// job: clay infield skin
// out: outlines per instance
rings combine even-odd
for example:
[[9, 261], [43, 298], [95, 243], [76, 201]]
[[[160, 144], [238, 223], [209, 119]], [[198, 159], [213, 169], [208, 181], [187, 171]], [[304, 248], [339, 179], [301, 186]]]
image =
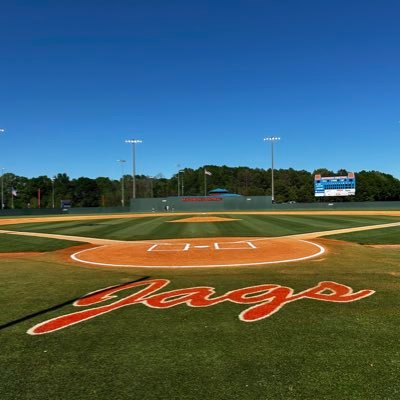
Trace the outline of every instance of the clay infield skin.
[[279, 238], [200, 238], [196, 239], [188, 239], [153, 241], [146, 241], [135, 243], [125, 243], [106, 245], [88, 249], [75, 253], [70, 257], [76, 261], [93, 265], [123, 267], [145, 267], [180, 268], [209, 267], [226, 267], [260, 265], [275, 263], [298, 261], [318, 256], [324, 252], [324, 247], [311, 242], [297, 239]]
[[[343, 233], [396, 226], [400, 226], [400, 222], [393, 223], [302, 234], [273, 238], [220, 238], [172, 239], [165, 240], [132, 242], [72, 236], [0, 230], [0, 233], [46, 237], [85, 242], [93, 244], [98, 246], [76, 252], [72, 249], [70, 256], [74, 261], [88, 265], [110, 267], [180, 268], [215, 267], [228, 267], [273, 264], [277, 263], [299, 261], [319, 256], [326, 250], [320, 245], [309, 240], [329, 234]], [[42, 222], [74, 220], [88, 220], [110, 218], [131, 218], [149, 216], [165, 216], [165, 214], [140, 214], [81, 216], [68, 216], [58, 217], [6, 219], [0, 220], [0, 225], [35, 222]], [[377, 215], [400, 216], [400, 211], [388, 212], [356, 212], [294, 212], [289, 214], [316, 215]], [[186, 222], [213, 222], [232, 220], [227, 218], [214, 217], [209, 214], [202, 214], [197, 217], [189, 217]], [[245, 214], [288, 214], [286, 213], [258, 212]], [[172, 222], [185, 222], [185, 220], [180, 219]], [[186, 214], [176, 214], [181, 216]]]

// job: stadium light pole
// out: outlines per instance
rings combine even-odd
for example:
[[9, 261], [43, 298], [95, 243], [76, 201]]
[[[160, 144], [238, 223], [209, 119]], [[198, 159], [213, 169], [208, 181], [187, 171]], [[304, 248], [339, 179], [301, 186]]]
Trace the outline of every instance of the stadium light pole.
[[116, 161], [121, 165], [121, 202], [122, 207], [124, 207], [125, 203], [124, 186], [124, 165], [126, 162], [126, 160], [125, 160], [120, 159]]
[[[3, 211], [4, 207], [4, 192], [3, 177], [5, 168], [1, 168], [1, 208]], [[0, 134], [3, 134], [5, 131], [5, 129], [1, 128], [0, 129]]]
[[179, 170], [179, 173], [178, 174], [182, 173], [181, 182], [181, 196], [184, 196], [184, 170]]
[[1, 208], [3, 211], [4, 207], [4, 180], [3, 175], [4, 177], [4, 172], [5, 168], [1, 168]]
[[124, 142], [127, 143], [132, 144], [132, 177], [133, 181], [132, 186], [132, 199], [135, 199], [136, 197], [136, 187], [135, 176], [136, 172], [135, 167], [136, 169], [135, 160], [135, 150], [136, 144], [141, 143], [142, 143], [142, 140], [138, 139], [129, 139]]
[[180, 164], [177, 164], [178, 171], [177, 176], [177, 194], [179, 198], [180, 195]]
[[271, 142], [271, 192], [272, 202], [273, 204], [275, 200], [274, 193], [274, 143], [280, 140], [280, 137], [272, 136], [268, 137], [266, 137], [265, 136], [264, 141], [268, 141]]
[[56, 177], [55, 179], [54, 175], [51, 179], [52, 183], [52, 207], [54, 210], [55, 206], [55, 192], [54, 185]]

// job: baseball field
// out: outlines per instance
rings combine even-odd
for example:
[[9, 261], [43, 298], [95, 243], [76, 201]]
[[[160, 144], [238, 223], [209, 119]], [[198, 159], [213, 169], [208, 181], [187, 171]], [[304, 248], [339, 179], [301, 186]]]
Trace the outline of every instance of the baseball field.
[[197, 399], [223, 400], [328, 399], [400, 399], [400, 347], [399, 342], [400, 306], [400, 211], [330, 212], [299, 212], [231, 213], [180, 213], [0, 218], [1, 336], [0, 399], [83, 399]]

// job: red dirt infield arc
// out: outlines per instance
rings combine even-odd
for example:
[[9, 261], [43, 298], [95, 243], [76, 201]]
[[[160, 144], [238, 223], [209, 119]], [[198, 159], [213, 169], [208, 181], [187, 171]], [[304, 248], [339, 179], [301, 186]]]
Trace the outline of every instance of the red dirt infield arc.
[[226, 238], [219, 238], [165, 239], [167, 240], [132, 242], [110, 244], [83, 250], [73, 254], [71, 258], [76, 261], [87, 264], [109, 267], [136, 267], [149, 268], [153, 267], [168, 268], [220, 267], [246, 266], [270, 264], [305, 260], [323, 254], [325, 250], [322, 246], [312, 242], [295, 238]]

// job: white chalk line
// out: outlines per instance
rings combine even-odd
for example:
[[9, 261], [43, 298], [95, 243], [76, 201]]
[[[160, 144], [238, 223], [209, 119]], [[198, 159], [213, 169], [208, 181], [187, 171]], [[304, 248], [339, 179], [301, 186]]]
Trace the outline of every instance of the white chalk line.
[[[258, 249], [251, 241], [240, 241], [232, 242], [226, 241], [222, 242], [218, 242], [214, 242], [213, 246], [207, 245], [200, 245], [188, 243], [173, 243], [161, 242], [157, 244], [153, 244], [150, 248], [145, 251], [150, 252], [179, 252], [188, 251], [191, 249], [205, 249], [213, 247], [216, 250], [243, 250]], [[229, 244], [241, 244], [244, 243], [247, 245], [244, 247], [220, 247]], [[167, 248], [171, 246], [176, 246], [172, 250]], [[202, 239], [207, 240], [207, 237]]]
[[117, 264], [103, 263], [91, 261], [83, 260], [78, 257], [82, 254], [90, 252], [103, 247], [107, 247], [110, 245], [106, 245], [99, 247], [82, 250], [71, 255], [72, 259], [78, 262], [93, 265], [111, 267], [136, 268], [196, 268], [232, 267], [252, 266], [273, 264], [284, 263], [288, 263], [310, 259], [319, 256], [325, 252], [325, 248], [318, 244], [308, 241], [299, 239], [300, 243], [301, 242], [307, 243], [318, 248], [318, 251], [315, 253], [307, 256], [291, 259], [280, 260], [270, 261], [265, 261], [249, 263], [249, 262], [238, 264], [212, 264], [190, 265], [145, 265], [123, 264]]
[[[77, 241], [94, 244], [100, 244], [104, 246], [116, 244], [129, 244], [133, 245], [146, 243], [156, 245], [161, 243], [175, 245], [180, 240], [184, 241], [190, 239], [175, 239], [175, 243], [158, 241], [156, 242], [150, 240], [140, 241], [129, 241], [106, 239], [64, 235], [41, 233], [14, 231], [4, 230], [0, 230], [0, 233], [15, 235], [30, 236], [44, 237], [65, 240]], [[317, 244], [303, 239], [314, 239], [323, 236], [328, 236], [345, 233], [377, 229], [381, 229], [400, 226], [400, 222], [391, 223], [366, 226], [314, 232], [273, 237], [251, 238], [251, 242], [270, 240], [275, 240], [291, 238], [315, 245], [322, 249], [324, 248]], [[229, 264], [185, 266], [168, 266], [168, 268], [182, 268], [205, 267], [234, 266], [261, 265], [287, 262], [300, 261], [311, 258], [316, 257], [324, 252], [320, 250], [317, 254], [302, 258], [283, 261], [273, 261], [247, 264]], [[73, 256], [82, 252], [77, 252], [70, 257], [78, 262], [89, 263], [96, 265], [126, 267], [157, 268], [164, 268], [167, 266], [141, 266], [110, 264], [89, 262], [76, 259]], [[249, 242], [249, 237], [238, 241], [226, 242], [229, 243], [238, 243]], [[200, 238], [191, 238], [195, 240]]]
[[[44, 237], [65, 240], [75, 241], [94, 244], [120, 244], [124, 243], [135, 244], [141, 244], [145, 243], [154, 244], [158, 244], [162, 243], [169, 244], [175, 244], [179, 241], [185, 241], [193, 239], [200, 239], [198, 238], [190, 238], [174, 239], [175, 243], [167, 242], [162, 242], [162, 239], [156, 241], [152, 240], [133, 241], [105, 239], [77, 236], [54, 234], [35, 232], [12, 231], [8, 230], [0, 230], [0, 233], [14, 235]], [[280, 236], [256, 238], [251, 237], [252, 242], [258, 241], [271, 240], [290, 238], [313, 239], [324, 236], [328, 236], [345, 233], [377, 229], [381, 229], [400, 226], [400, 222], [393, 222], [395, 223], [390, 223], [357, 227], [323, 231], [295, 234]], [[244, 238], [240, 240], [229, 242], [232, 243], [242, 243], [250, 240], [248, 238]], [[226, 237], [220, 239], [228, 239]]]

